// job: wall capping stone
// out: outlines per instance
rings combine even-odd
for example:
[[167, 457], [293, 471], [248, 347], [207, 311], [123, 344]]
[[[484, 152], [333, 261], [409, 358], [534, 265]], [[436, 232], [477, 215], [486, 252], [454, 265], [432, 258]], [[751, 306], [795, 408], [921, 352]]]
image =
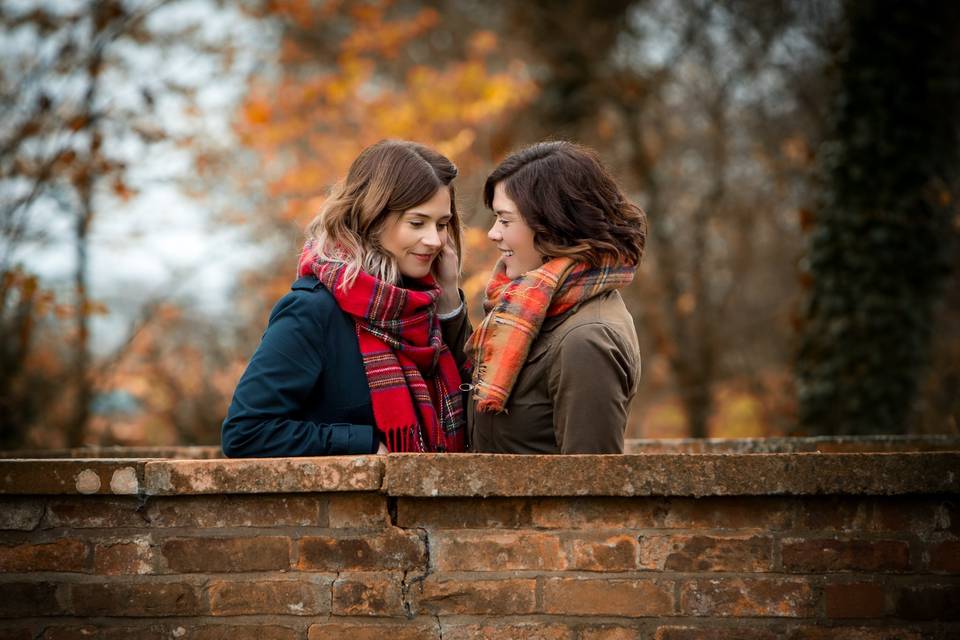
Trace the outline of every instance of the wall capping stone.
[[62, 494], [151, 495], [246, 494], [328, 492], [380, 492], [390, 496], [427, 497], [516, 496], [649, 496], [874, 495], [900, 495], [916, 493], [960, 493], [960, 452], [858, 453], [689, 454], [685, 453], [552, 456], [475, 454], [398, 454], [387, 456], [341, 456], [308, 458], [172, 460], [152, 459], [0, 459], [0, 495]]

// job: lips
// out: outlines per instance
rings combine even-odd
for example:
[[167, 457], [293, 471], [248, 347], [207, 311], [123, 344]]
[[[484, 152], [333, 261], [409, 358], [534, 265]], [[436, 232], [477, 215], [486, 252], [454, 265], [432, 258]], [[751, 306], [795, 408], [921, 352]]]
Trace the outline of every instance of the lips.
[[425, 262], [430, 262], [438, 255], [434, 253], [428, 254], [411, 253], [418, 261]]

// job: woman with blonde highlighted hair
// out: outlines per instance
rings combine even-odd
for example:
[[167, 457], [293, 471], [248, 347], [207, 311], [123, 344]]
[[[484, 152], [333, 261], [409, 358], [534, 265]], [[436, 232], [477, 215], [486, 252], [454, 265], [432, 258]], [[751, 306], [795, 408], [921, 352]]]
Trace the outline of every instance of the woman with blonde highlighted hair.
[[486, 291], [485, 317], [466, 347], [474, 363], [470, 413], [471, 447], [477, 451], [499, 453], [622, 453], [629, 403], [636, 392], [641, 368], [636, 330], [618, 290], [630, 284], [642, 257], [646, 234], [646, 214], [624, 196], [593, 150], [569, 142], [557, 141], [532, 145], [506, 157], [486, 180], [483, 199], [496, 218], [487, 236], [502, 252]]
[[239, 382], [222, 428], [222, 449], [230, 457], [298, 456], [429, 451], [463, 451], [466, 443], [461, 391], [462, 348], [469, 328], [459, 289], [460, 225], [452, 182], [458, 170], [445, 156], [414, 142], [387, 140], [364, 149], [351, 166], [345, 180], [334, 189], [319, 216], [311, 223], [292, 290], [275, 305], [261, 342]]

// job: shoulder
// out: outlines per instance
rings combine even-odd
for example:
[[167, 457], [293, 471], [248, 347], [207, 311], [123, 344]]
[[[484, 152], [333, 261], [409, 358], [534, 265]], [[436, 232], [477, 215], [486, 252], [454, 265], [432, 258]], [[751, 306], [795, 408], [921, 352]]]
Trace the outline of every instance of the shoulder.
[[324, 322], [333, 314], [339, 312], [339, 308], [332, 294], [313, 276], [305, 276], [295, 281], [291, 287], [291, 290], [276, 303], [270, 317], [271, 322], [281, 318], [289, 318]]
[[632, 318], [618, 291], [613, 291], [594, 298], [581, 306], [554, 329], [554, 342], [563, 347], [587, 343], [597, 343], [610, 342], [621, 348], [626, 348], [637, 343], [636, 332]]

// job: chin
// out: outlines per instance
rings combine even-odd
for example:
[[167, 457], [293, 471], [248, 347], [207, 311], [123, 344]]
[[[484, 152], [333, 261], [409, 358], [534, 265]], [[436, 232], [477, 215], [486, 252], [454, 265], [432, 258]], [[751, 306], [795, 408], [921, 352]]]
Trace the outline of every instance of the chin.
[[410, 278], [417, 278], [417, 279], [425, 277], [429, 274], [433, 264], [424, 266], [422, 265], [417, 265], [410, 267], [401, 267], [400, 272], [403, 277]]

